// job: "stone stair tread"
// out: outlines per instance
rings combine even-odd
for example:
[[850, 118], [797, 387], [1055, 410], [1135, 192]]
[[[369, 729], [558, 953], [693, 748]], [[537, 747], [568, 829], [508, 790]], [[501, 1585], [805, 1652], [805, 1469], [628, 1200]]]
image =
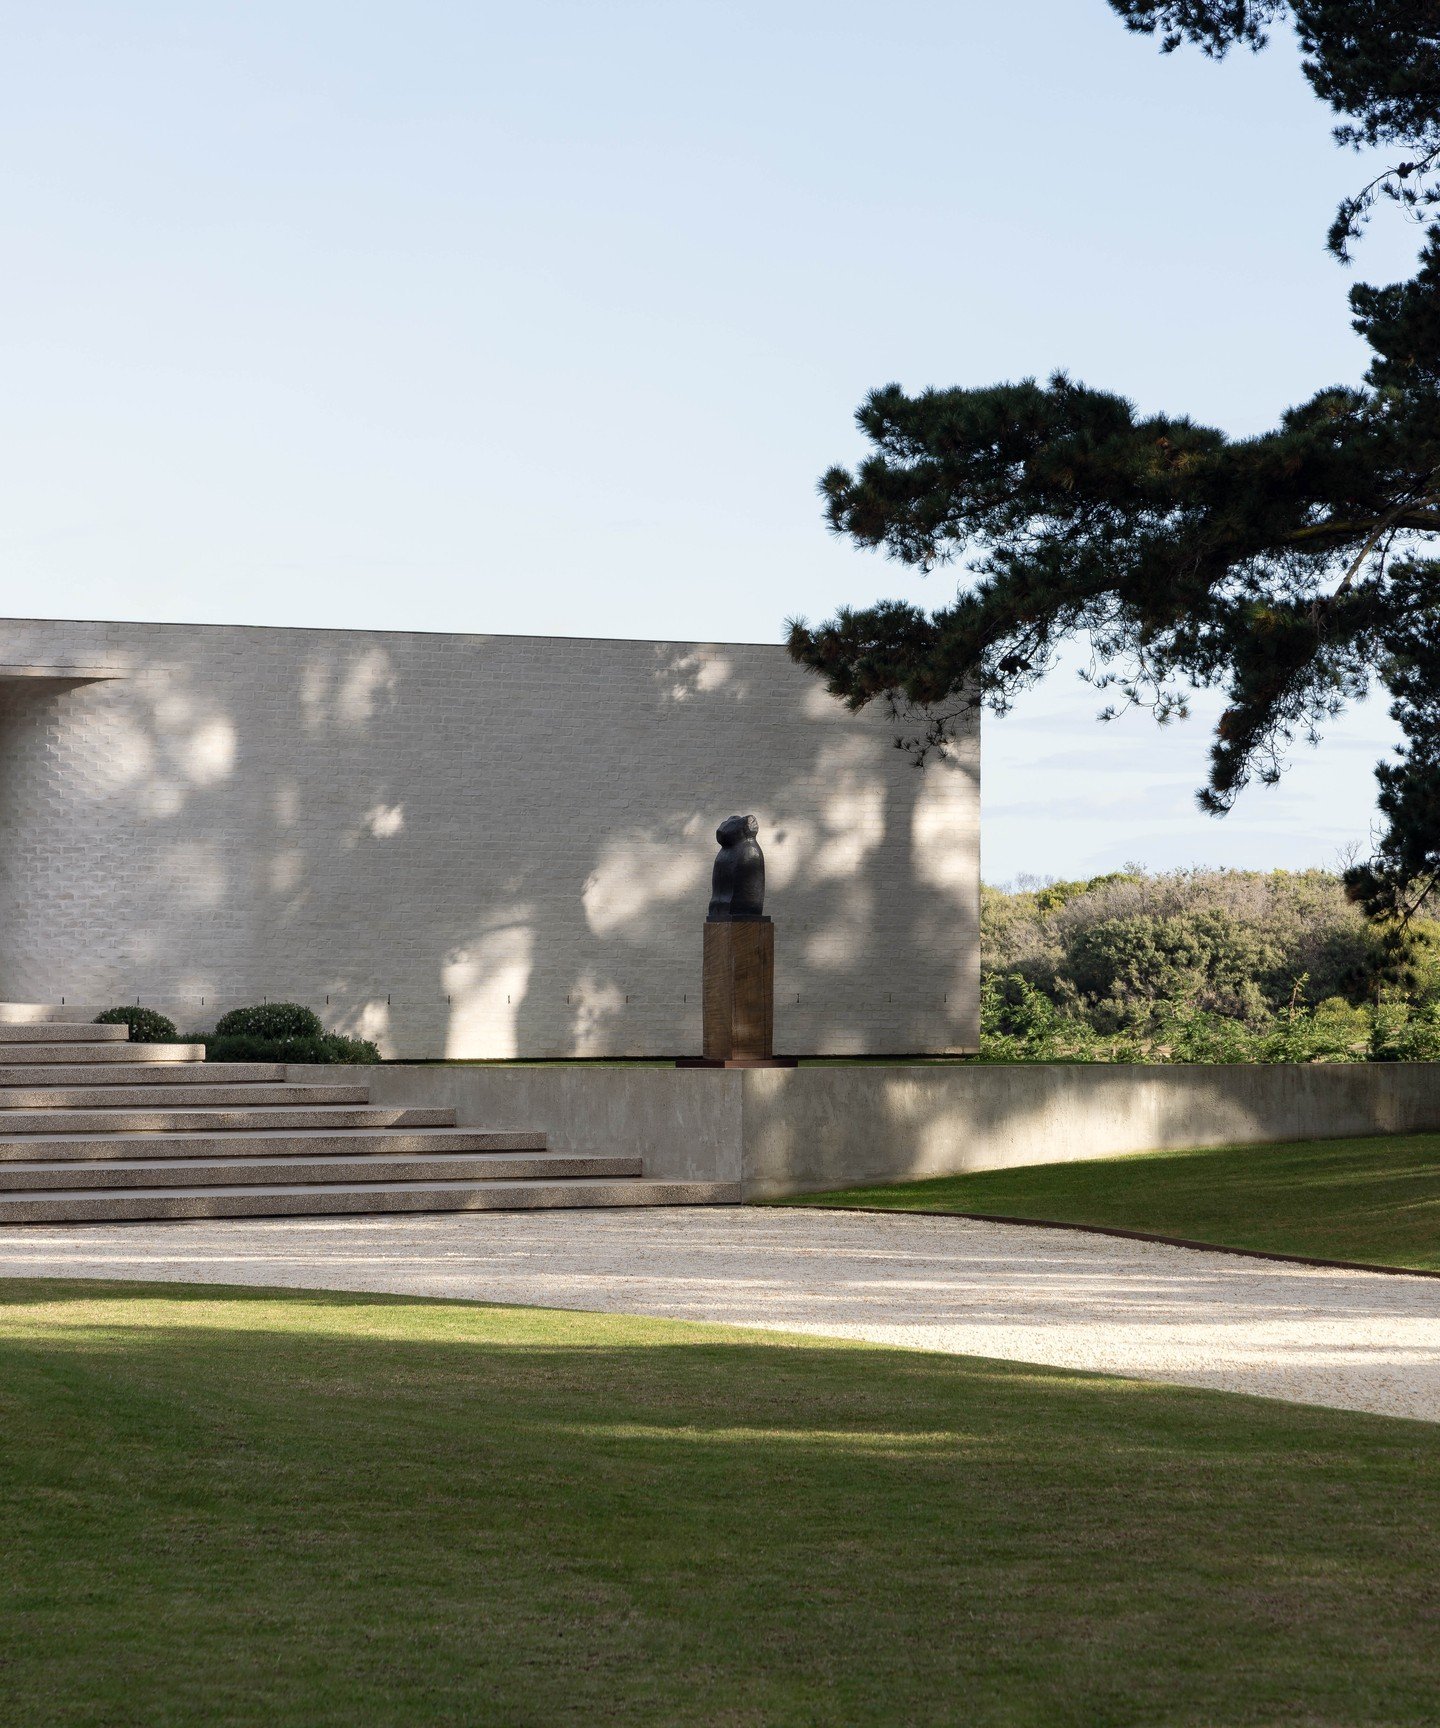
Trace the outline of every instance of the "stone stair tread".
[[31, 1005], [0, 1005], [0, 1223], [60, 1223], [232, 1217], [262, 1217], [739, 1203], [739, 1185], [648, 1178], [638, 1154], [552, 1151], [543, 1132], [461, 1127], [451, 1106], [375, 1103], [365, 1080], [290, 1080], [284, 1062], [206, 1063], [204, 1045], [132, 1043], [127, 1026], [51, 1015]]
[[197, 1085], [237, 1083], [286, 1083], [286, 1069], [283, 1063], [207, 1063], [196, 1061], [165, 1063], [121, 1062], [101, 1064], [72, 1062], [62, 1065], [27, 1064], [17, 1065], [0, 1060], [0, 1086], [78, 1084], [174, 1084]]
[[61, 1159], [79, 1164], [103, 1163], [128, 1157], [172, 1160], [253, 1155], [287, 1158], [351, 1155], [463, 1152], [533, 1152], [547, 1150], [545, 1134], [457, 1127], [322, 1130], [230, 1130], [219, 1134], [167, 1133], [117, 1133], [88, 1136], [38, 1134], [0, 1137], [0, 1163]]
[[193, 1108], [168, 1102], [146, 1108], [55, 1108], [25, 1111], [0, 1109], [0, 1141], [36, 1134], [87, 1138], [94, 1134], [165, 1133], [224, 1131], [237, 1134], [254, 1132], [435, 1127], [454, 1128], [456, 1114], [452, 1107], [357, 1104], [273, 1104], [232, 1107]]
[[368, 1086], [323, 1086], [304, 1083], [270, 1082], [221, 1083], [208, 1087], [200, 1099], [193, 1102], [187, 1093], [142, 1083], [132, 1085], [0, 1087], [0, 1129], [4, 1126], [7, 1112], [49, 1112], [87, 1110], [120, 1116], [128, 1109], [156, 1108], [189, 1114], [243, 1108], [370, 1105]]
[[229, 1216], [341, 1215], [354, 1212], [366, 1213], [713, 1204], [737, 1204], [740, 1197], [738, 1184], [623, 1177], [321, 1185], [124, 1189], [96, 1192], [49, 1191], [0, 1195], [0, 1222], [56, 1223]]
[[[305, 1158], [305, 1162], [315, 1165], [334, 1163], [365, 1165], [382, 1160], [396, 1165], [411, 1162], [461, 1164], [493, 1162], [500, 1169], [516, 1161], [547, 1164], [578, 1163], [622, 1163], [635, 1169], [627, 1172], [638, 1174], [641, 1161], [637, 1155], [627, 1154], [561, 1152], [544, 1149], [495, 1150], [489, 1149], [396, 1154], [382, 1153], [361, 1153], [349, 1156], [330, 1154]], [[100, 1168], [107, 1174], [115, 1170], [170, 1170], [174, 1168], [226, 1169], [274, 1163], [274, 1153], [210, 1155], [181, 1160], [128, 1159], [106, 1160]], [[84, 1172], [90, 1167], [71, 1160], [9, 1160], [0, 1169], [0, 1180], [16, 1172], [49, 1171]]]
[[42, 1161], [0, 1163], [0, 1198], [17, 1192], [39, 1197], [47, 1193], [185, 1191], [198, 1188], [361, 1186], [457, 1181], [639, 1178], [643, 1170], [637, 1156], [530, 1152], [483, 1152], [399, 1155], [363, 1154], [358, 1156], [296, 1159], [292, 1168], [270, 1156], [162, 1161], [120, 1160], [97, 1165]]
[[92, 1043], [128, 1042], [130, 1029], [125, 1024], [82, 1024], [58, 1022], [13, 1023], [0, 1021], [0, 1051], [7, 1045], [26, 1043]]
[[[542, 1186], [539, 1181], [480, 1181], [455, 1178], [427, 1181], [419, 1184], [400, 1180], [345, 1183], [346, 1188], [402, 1193], [412, 1192], [418, 1187], [440, 1191], [479, 1188], [491, 1191]], [[232, 1187], [204, 1185], [192, 1188], [176, 1187], [148, 1188], [137, 1186], [108, 1191], [105, 1197], [144, 1197], [194, 1194], [200, 1196], [251, 1195], [258, 1188], [240, 1184]], [[326, 1194], [334, 1189], [332, 1184], [287, 1182], [274, 1185], [271, 1191], [277, 1194], [302, 1193]], [[633, 1182], [644, 1187], [648, 1181], [641, 1177], [575, 1177], [566, 1179], [569, 1185], [603, 1187], [615, 1181]], [[74, 1190], [41, 1190], [28, 1192], [23, 1198], [40, 1199], [53, 1194], [61, 1198], [73, 1198]], [[663, 1183], [664, 1186], [708, 1186], [704, 1184]], [[0, 1194], [0, 1204], [12, 1197]], [[656, 1179], [647, 1179], [653, 1185]]]
[[[0, 1145], [65, 1145], [98, 1141], [104, 1144], [140, 1144], [155, 1137], [147, 1131], [121, 1131], [96, 1136], [68, 1134], [0, 1134]], [[528, 1131], [486, 1129], [467, 1127], [420, 1127], [411, 1132], [399, 1131], [406, 1137], [455, 1139], [458, 1135], [484, 1139], [502, 1138], [526, 1143], [526, 1149], [542, 1149], [545, 1143], [545, 1135]], [[333, 1136], [319, 1132], [313, 1134], [314, 1139], [342, 1138], [345, 1143], [381, 1142], [396, 1137], [398, 1131], [385, 1127], [347, 1129], [342, 1135]], [[249, 1131], [245, 1137], [261, 1143], [311, 1138], [307, 1131], [268, 1128]], [[167, 1145], [180, 1145], [189, 1140], [202, 1140], [207, 1137], [168, 1134], [163, 1137]]]
[[0, 1044], [0, 1061], [5, 1065], [18, 1065], [120, 1063], [139, 1065], [157, 1064], [204, 1063], [206, 1047], [202, 1044], [149, 1044], [118, 1040], [92, 1041], [45, 1041], [38, 1042], [13, 1041]]

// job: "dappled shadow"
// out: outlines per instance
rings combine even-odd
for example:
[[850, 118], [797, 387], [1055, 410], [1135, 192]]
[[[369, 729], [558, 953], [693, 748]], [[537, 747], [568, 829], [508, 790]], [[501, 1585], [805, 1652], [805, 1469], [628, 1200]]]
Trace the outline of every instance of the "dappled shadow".
[[0, 1309], [0, 1371], [17, 1446], [6, 1477], [11, 1696], [44, 1695], [51, 1714], [112, 1720], [647, 1722], [1114, 1720], [1195, 1723], [1240, 1719], [1261, 1694], [1300, 1720], [1423, 1719], [1439, 1622], [1428, 1557], [1413, 1535], [1440, 1520], [1440, 1438], [1430, 1429], [1027, 1368], [616, 1319], [350, 1298], [31, 1286]]
[[974, 1047], [978, 953], [978, 744], [920, 774], [894, 745], [887, 715], [850, 715], [776, 647], [166, 626], [9, 623], [5, 659], [102, 659], [118, 676], [102, 685], [22, 691], [0, 717], [6, 747], [0, 797], [6, 830], [5, 873], [0, 875], [0, 997], [97, 1002], [143, 999], [198, 1027], [235, 1002], [292, 997], [316, 1007], [331, 1026], [377, 1038], [388, 1053], [488, 1057], [672, 1054], [699, 1048], [700, 941], [717, 821], [736, 810], [759, 815], [777, 927], [777, 1044], [788, 1051], [897, 1051]]
[[937, 1219], [808, 1211], [656, 1212], [223, 1222], [175, 1225], [19, 1227], [0, 1235], [0, 1270], [12, 1274], [56, 1272], [416, 1294], [796, 1330], [946, 1352], [1075, 1367], [1440, 1420], [1440, 1283], [1234, 1259], [1105, 1238]]
[[746, 1198], [1116, 1156], [1133, 1152], [1408, 1133], [1440, 1128], [1440, 1065], [1426, 1063], [1266, 1065], [971, 1064], [803, 1070], [746, 1092]]

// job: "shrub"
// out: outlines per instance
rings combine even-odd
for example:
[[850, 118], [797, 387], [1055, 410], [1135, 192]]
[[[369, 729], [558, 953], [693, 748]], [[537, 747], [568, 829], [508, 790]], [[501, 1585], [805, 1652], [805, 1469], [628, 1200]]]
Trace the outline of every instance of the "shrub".
[[1373, 1013], [1368, 1007], [1351, 1005], [1341, 997], [1330, 997], [1312, 1010], [1301, 1006], [1298, 985], [1293, 1007], [1277, 1016], [1258, 1041], [1256, 1059], [1262, 1062], [1286, 1063], [1309, 1062], [1352, 1062], [1366, 1059], [1371, 1043]]
[[1434, 1061], [1440, 1058], [1440, 1005], [1428, 1004], [1417, 1007], [1402, 998], [1392, 997], [1383, 1000], [1376, 1008], [1371, 1036], [1370, 1057], [1371, 1061]]
[[123, 1024], [128, 1026], [130, 1041], [146, 1043], [168, 1043], [178, 1041], [177, 1026], [168, 1017], [152, 1009], [135, 1006], [124, 1006], [108, 1009], [95, 1017], [94, 1024]]
[[314, 1011], [296, 1003], [268, 1003], [233, 1010], [219, 1018], [214, 1033], [205, 1038], [207, 1061], [317, 1063], [377, 1063], [381, 1058], [374, 1042], [326, 1032]]
[[1148, 1059], [1187, 1064], [1241, 1063], [1256, 1061], [1254, 1035], [1243, 1020], [1206, 1011], [1191, 1001], [1163, 1005], [1157, 1016], [1156, 1047], [1147, 1052]]
[[217, 1037], [246, 1036], [275, 1042], [324, 1037], [324, 1029], [318, 1017], [311, 1009], [295, 1003], [276, 1002], [239, 1008], [226, 1013], [216, 1022], [215, 1033]]
[[1007, 1061], [1129, 1061], [1139, 1059], [1139, 1050], [1132, 1039], [1103, 1040], [1083, 1018], [1061, 1011], [1021, 973], [989, 974], [982, 976], [980, 998], [982, 1051], [988, 1059]]
[[244, 1062], [282, 1062], [306, 1064], [367, 1064], [380, 1062], [377, 1044], [367, 1040], [322, 1032], [319, 1036], [278, 1040], [247, 1034], [210, 1035], [205, 1041], [207, 1061]]
[[1131, 867], [1083, 882], [1020, 878], [1014, 890], [981, 887], [981, 1051], [992, 1059], [1012, 1061], [1279, 1062], [1440, 1061], [1440, 895], [1406, 931], [1368, 924], [1332, 872], [1175, 871], [1154, 875]]
[[1253, 1016], [1262, 1003], [1255, 983], [1276, 967], [1275, 947], [1260, 929], [1237, 920], [1219, 906], [1160, 915], [1146, 913], [1090, 924], [1075, 930], [1065, 949], [1066, 967], [1070, 979], [1083, 999], [1114, 1004], [1111, 1012], [1119, 1019], [1127, 1005], [1138, 1007], [1160, 1001], [1193, 1003], [1211, 1013]]
[[1108, 1036], [1094, 1027], [1094, 1008], [1082, 1013], [1059, 1008], [1022, 974], [984, 974], [981, 985], [981, 1050], [988, 1060], [1054, 1062], [1289, 1063], [1440, 1059], [1440, 1003], [1418, 1007], [1399, 996], [1387, 998], [1378, 1011], [1333, 996], [1312, 1009], [1303, 1000], [1306, 978], [1294, 981], [1291, 1004], [1276, 1015], [1264, 1011], [1253, 1021], [1206, 1010], [1194, 1000], [1156, 1002], [1148, 1016]]
[[[1098, 1030], [1152, 1028], [1154, 1011], [1167, 1003], [1194, 1003], [1209, 1013], [1244, 1019], [1254, 1030], [1291, 1006], [1295, 978], [1308, 976], [1307, 1003], [1339, 996], [1356, 1006], [1372, 1000], [1379, 981], [1396, 982], [1384, 932], [1369, 924], [1347, 898], [1340, 877], [1328, 872], [1177, 871], [1152, 876], [1131, 867], [1084, 882], [1039, 883], [1030, 879], [1018, 890], [981, 889], [982, 961], [985, 971], [1021, 973], [1059, 1005], [1092, 1021]], [[1408, 988], [1440, 994], [1439, 943], [1410, 963], [1426, 980], [1404, 979]]]

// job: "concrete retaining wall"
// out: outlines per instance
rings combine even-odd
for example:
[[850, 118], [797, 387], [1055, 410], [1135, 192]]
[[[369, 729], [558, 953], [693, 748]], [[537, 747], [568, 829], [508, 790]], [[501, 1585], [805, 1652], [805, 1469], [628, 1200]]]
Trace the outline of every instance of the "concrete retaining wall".
[[1440, 1130], [1440, 1064], [1170, 1067], [1023, 1065], [868, 1065], [759, 1071], [709, 1071], [597, 1066], [394, 1066], [365, 1069], [290, 1068], [292, 1079], [365, 1078], [377, 1101], [454, 1105], [460, 1124], [545, 1131], [557, 1150], [637, 1152], [653, 1176], [740, 1182], [746, 1200], [1020, 1165], [1087, 1159], [1144, 1150]]
[[631, 1066], [382, 1065], [369, 1067], [314, 1067], [291, 1064], [288, 1076], [321, 1082], [343, 1074], [347, 1081], [369, 1084], [374, 1102], [454, 1106], [458, 1125], [546, 1132], [551, 1149], [562, 1151], [623, 1151], [643, 1156], [646, 1175], [667, 1178], [732, 1182], [742, 1181], [744, 1077], [740, 1071], [703, 1071]]

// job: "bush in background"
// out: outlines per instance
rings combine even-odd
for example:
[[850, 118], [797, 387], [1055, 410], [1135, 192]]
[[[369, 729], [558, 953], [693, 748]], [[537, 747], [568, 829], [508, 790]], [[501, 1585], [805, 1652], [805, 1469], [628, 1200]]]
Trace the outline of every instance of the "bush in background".
[[1417, 1004], [1407, 1000], [1392, 997], [1381, 1002], [1373, 1016], [1369, 1054], [1373, 1061], [1440, 1061], [1440, 1003], [1432, 1001]]
[[1440, 923], [1421, 917], [1404, 936], [1371, 923], [1346, 899], [1342, 878], [1330, 872], [1179, 871], [1152, 876], [1137, 867], [1085, 881], [1040, 883], [1023, 879], [1015, 889], [981, 889], [981, 1054], [993, 1060], [1149, 1062], [1266, 1062], [1440, 1060]]
[[94, 1024], [123, 1024], [128, 1026], [130, 1041], [146, 1043], [172, 1043], [180, 1040], [175, 1023], [156, 1010], [137, 1006], [125, 1006], [108, 1009], [95, 1017]]
[[378, 1047], [370, 1041], [326, 1032], [313, 1010], [296, 1003], [267, 1003], [232, 1010], [220, 1018], [213, 1033], [205, 1038], [207, 1061], [315, 1063], [319, 1064], [380, 1062]]

